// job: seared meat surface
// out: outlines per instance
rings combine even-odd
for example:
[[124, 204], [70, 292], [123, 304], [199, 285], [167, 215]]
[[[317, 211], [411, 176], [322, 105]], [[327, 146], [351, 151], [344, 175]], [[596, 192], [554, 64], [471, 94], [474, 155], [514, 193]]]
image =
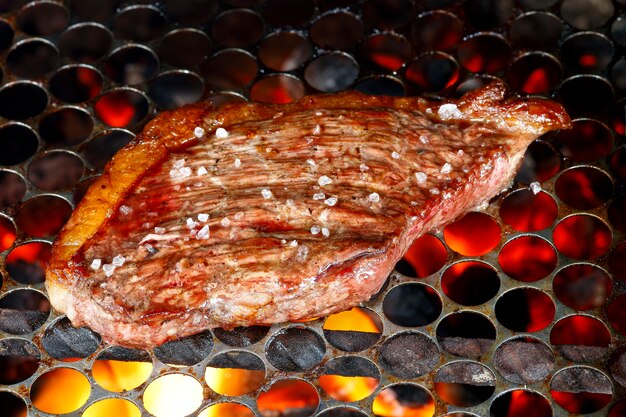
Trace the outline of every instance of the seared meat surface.
[[545, 131], [568, 127], [569, 119], [559, 105], [549, 101], [506, 99], [503, 85], [493, 84], [453, 102], [437, 103], [418, 98], [369, 97], [354, 93], [307, 97], [290, 105], [232, 104], [217, 109], [206, 103], [186, 107], [157, 116], [133, 142], [117, 154], [85, 196], [55, 243], [45, 282], [54, 307], [66, 313], [75, 325], [88, 325], [110, 343], [145, 348], [210, 328], [266, 324], [317, 317], [347, 309], [376, 294], [395, 264], [415, 238], [433, 228], [444, 225], [496, 195], [510, 184], [527, 146]]

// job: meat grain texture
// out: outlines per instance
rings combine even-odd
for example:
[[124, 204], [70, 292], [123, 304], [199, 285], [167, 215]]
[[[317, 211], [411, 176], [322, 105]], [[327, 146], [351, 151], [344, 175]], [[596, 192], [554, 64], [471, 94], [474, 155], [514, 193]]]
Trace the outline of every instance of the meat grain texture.
[[119, 152], [107, 166], [102, 176], [92, 185], [55, 243], [47, 271], [46, 285], [53, 307], [67, 315], [74, 325], [88, 325], [110, 343], [143, 349], [210, 328], [267, 324], [317, 317], [344, 310], [367, 300], [377, 292], [413, 240], [433, 228], [445, 225], [508, 187], [529, 143], [544, 132], [569, 127], [569, 118], [559, 104], [541, 99], [508, 99], [503, 84], [495, 83], [450, 102], [432, 102], [424, 99], [366, 96], [355, 92], [307, 97], [288, 105], [232, 104], [216, 108], [205, 102], [158, 115], [133, 142]]

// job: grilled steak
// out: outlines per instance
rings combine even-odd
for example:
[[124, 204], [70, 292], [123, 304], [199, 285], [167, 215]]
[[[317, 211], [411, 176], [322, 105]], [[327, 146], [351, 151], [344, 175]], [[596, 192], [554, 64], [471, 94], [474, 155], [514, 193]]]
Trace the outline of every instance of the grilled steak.
[[542, 100], [506, 99], [504, 85], [493, 84], [453, 102], [431, 102], [424, 99], [365, 96], [354, 92], [307, 97], [289, 105], [234, 104], [216, 108], [205, 102], [158, 115], [135, 140], [116, 155], [89, 190], [54, 244], [45, 284], [55, 309], [65, 312], [75, 325], [88, 325], [110, 343], [145, 348], [210, 328], [267, 324], [322, 316], [354, 306], [375, 294], [413, 239], [435, 227], [444, 225], [496, 195], [509, 185], [527, 146], [541, 133], [569, 126], [569, 119], [559, 104]]

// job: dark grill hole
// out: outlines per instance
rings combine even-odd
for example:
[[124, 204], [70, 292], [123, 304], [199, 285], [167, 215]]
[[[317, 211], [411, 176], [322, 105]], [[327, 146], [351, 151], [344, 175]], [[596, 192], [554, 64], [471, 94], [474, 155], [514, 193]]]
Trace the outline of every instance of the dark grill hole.
[[576, 414], [588, 414], [599, 410], [603, 408], [611, 402], [613, 395], [613, 390], [611, 382], [603, 373], [595, 369], [584, 366], [574, 366], [569, 368], [563, 369], [556, 373], [550, 384], [550, 393], [557, 404], [571, 413]]
[[560, 199], [571, 207], [578, 210], [588, 210], [599, 206], [603, 204], [611, 198], [613, 194], [613, 184], [610, 177], [603, 171], [594, 167], [574, 167], [563, 172], [556, 181], [555, 188], [555, 192]]
[[86, 327], [74, 327], [67, 317], [62, 317], [47, 327], [42, 338], [42, 345], [45, 351], [53, 358], [61, 360], [71, 361], [81, 358], [85, 358], [95, 352], [100, 345], [101, 339], [99, 335]]
[[322, 337], [312, 330], [299, 326], [293, 326], [288, 328], [280, 330], [273, 335], [266, 345], [265, 352], [270, 363], [280, 370], [288, 372], [303, 372], [313, 367], [322, 361], [325, 355], [326, 351], [325, 343]]
[[157, 71], [159, 64], [158, 58], [151, 49], [139, 44], [131, 44], [116, 49], [107, 59], [103, 68], [104, 73], [115, 82], [124, 85], [136, 85], [147, 81], [152, 78]]
[[383, 302], [383, 311], [386, 317], [392, 322], [401, 326], [412, 327], [424, 326], [433, 322], [438, 318], [443, 308], [441, 300], [436, 290], [426, 285], [417, 283], [405, 283], [397, 286], [391, 289], [386, 295]]
[[[0, 165], [14, 165], [24, 161], [31, 157], [37, 151], [38, 145], [38, 139], [36, 133], [28, 126], [21, 123], [9, 123], [0, 127]], [[2, 104], [1, 98], [2, 94], [0, 91], [0, 113]]]
[[494, 268], [488, 264], [476, 261], [463, 261], [452, 265], [445, 270], [441, 279], [442, 292], [453, 301], [461, 305], [468, 306], [473, 306], [482, 304], [493, 298], [499, 290], [500, 286], [500, 280], [498, 275]]
[[55, 234], [60, 230], [70, 217], [72, 210], [70, 203], [66, 200], [60, 197], [53, 195], [39, 195], [28, 200], [21, 206], [16, 219], [16, 222], [19, 229], [33, 237], [40, 237], [51, 236]]
[[461, 407], [471, 407], [479, 404], [487, 400], [495, 391], [496, 377], [486, 366], [475, 362], [465, 361], [455, 362], [445, 365], [438, 370], [434, 378], [434, 388], [437, 393], [446, 403]]
[[48, 298], [43, 294], [37, 291], [28, 289], [16, 289], [16, 290], [6, 293], [0, 298], [0, 330], [4, 331], [11, 334], [21, 335], [33, 332], [43, 325], [48, 318], [51, 307]]
[[[574, 259], [585, 260], [596, 258], [605, 254], [611, 246], [612, 234], [608, 226], [600, 219], [591, 215], [581, 214], [576, 214], [568, 217], [560, 221], [554, 229], [553, 237], [553, 241], [557, 249], [564, 255]], [[614, 206], [609, 207], [609, 220], [613, 217], [611, 211]], [[620, 230], [619, 224], [615, 225], [618, 230]], [[626, 230], [626, 223], [624, 223], [624, 230]]]
[[313, 49], [307, 38], [295, 32], [279, 32], [268, 36], [260, 45], [258, 53], [258, 58], [264, 65], [273, 70], [278, 71], [291, 71], [300, 67], [312, 57], [313, 53]]
[[407, 40], [402, 36], [391, 34], [375, 34], [364, 39], [358, 50], [359, 62], [364, 66], [378, 72], [390, 72], [397, 71], [410, 59], [411, 53], [411, 47]]
[[296, 77], [286, 74], [278, 74], [268, 76], [259, 80], [251, 87], [250, 94], [250, 100], [268, 103], [284, 104], [292, 102], [304, 96], [306, 91], [304, 84]]
[[198, 65], [203, 62], [210, 52], [212, 48], [212, 43], [206, 34], [198, 29], [190, 28], [184, 28], [171, 31], [161, 39], [158, 48], [158, 55], [162, 61], [174, 66], [183, 67], [192, 67]]
[[49, 85], [50, 92], [59, 99], [68, 103], [80, 103], [94, 98], [100, 93], [103, 83], [103, 79], [101, 74], [96, 68], [84, 65], [73, 65], [64, 67], [60, 69], [50, 78]]
[[11, 392], [5, 391], [0, 391], [0, 409], [2, 410], [5, 417], [23, 417], [27, 415], [27, 408], [26, 404], [22, 398]]
[[533, 391], [521, 389], [515, 389], [504, 393], [497, 397], [492, 403], [490, 407], [490, 417], [511, 417], [510, 410], [514, 410], [514, 416], [535, 417], [550, 417], [554, 414], [548, 400], [540, 394]]
[[526, 336], [513, 338], [504, 341], [496, 350], [493, 355], [494, 365], [497, 371], [508, 381], [518, 384], [531, 384], [539, 382], [545, 379], [554, 369], [556, 364], [556, 360], [553, 352], [545, 343], [538, 339]]
[[605, 35], [595, 32], [584, 32], [574, 34], [565, 39], [561, 48], [563, 62], [572, 70], [578, 72], [591, 72], [596, 73], [601, 71], [607, 67], [614, 55], [615, 49], [612, 42]]
[[448, 257], [447, 249], [444, 244], [436, 237], [430, 234], [426, 234], [414, 240], [402, 259], [396, 264], [394, 269], [402, 274], [412, 278], [424, 278], [440, 270], [446, 264]]
[[59, 54], [55, 45], [45, 39], [30, 38], [14, 45], [6, 57], [6, 65], [7, 69], [18, 77], [34, 79], [41, 78], [56, 68], [59, 64]]
[[437, 326], [436, 332], [438, 341], [444, 350], [455, 355], [465, 357], [477, 359], [483, 356], [490, 351], [496, 337], [496, 329], [492, 322], [487, 317], [480, 313], [471, 311], [463, 311], [452, 313], [444, 317]]
[[560, 131], [553, 142], [563, 155], [570, 158], [576, 162], [591, 162], [606, 157], [611, 151], [614, 140], [613, 135], [606, 125], [593, 119], [582, 118], [573, 121], [572, 129], [564, 130]]
[[495, 312], [498, 322], [509, 329], [520, 332], [534, 332], [542, 330], [552, 322], [555, 316], [556, 310], [555, 304], [547, 294], [535, 288], [526, 287], [513, 289], [503, 294], [497, 301], [495, 307]]
[[244, 347], [252, 345], [263, 339], [269, 333], [269, 327], [265, 326], [252, 326], [248, 327], [238, 327], [231, 330], [225, 330], [221, 328], [217, 328], [213, 330], [216, 338], [217, 338], [224, 343], [230, 346], [237, 347]]
[[613, 328], [623, 335], [626, 335], [626, 310], [624, 307], [626, 304], [626, 294], [622, 294], [614, 299], [608, 306], [607, 315], [609, 322]]
[[204, 90], [204, 82], [197, 74], [185, 71], [178, 70], [163, 73], [154, 78], [150, 83], [148, 89], [148, 93], [156, 105], [164, 109], [173, 109], [188, 104], [197, 102], [202, 97]]
[[156, 357], [162, 362], [169, 365], [180, 366], [191, 366], [200, 362], [209, 355], [213, 347], [213, 339], [210, 331], [206, 331], [201, 333], [168, 342], [153, 349]]
[[440, 354], [439, 349], [433, 340], [424, 334], [412, 331], [408, 331], [395, 334], [387, 339], [382, 345], [379, 350], [378, 362], [381, 367], [394, 376], [405, 379], [410, 378], [415, 378], [426, 374], [433, 370], [440, 360]]
[[614, 248], [610, 255], [609, 260], [609, 267], [612, 274], [615, 279], [626, 282], [626, 243], [622, 243], [615, 248]]
[[601, 118], [601, 116], [608, 113], [610, 104], [613, 102], [614, 94], [613, 88], [608, 80], [599, 76], [586, 74], [584, 75], [575, 75], [565, 80], [558, 89], [557, 94], [557, 100], [563, 104], [571, 117], [592, 116], [597, 116]]
[[11, 214], [13, 213], [20, 201], [24, 198], [27, 188], [25, 179], [17, 172], [0, 168], [0, 210], [5, 210]]
[[51, 145], [66, 147], [70, 147], [78, 144], [88, 138], [92, 131], [94, 126], [94, 122], [91, 115], [86, 111], [78, 107], [65, 107], [46, 115], [41, 121], [38, 129], [42, 139]]
[[10, 277], [17, 282], [27, 285], [35, 285], [44, 282], [45, 278], [45, 267], [51, 253], [51, 243], [35, 241], [22, 244], [10, 251], [6, 258], [5, 267]]
[[605, 324], [593, 317], [584, 315], [571, 315], [560, 320], [554, 325], [550, 333], [550, 342], [562, 356], [573, 361], [580, 362], [592, 362], [601, 358], [607, 353], [611, 342], [611, 335]]
[[256, 78], [259, 69], [255, 57], [247, 51], [236, 49], [225, 49], [213, 55], [200, 65], [200, 73], [204, 78], [208, 88], [215, 91], [234, 89], [239, 89], [248, 85]]
[[85, 167], [81, 158], [76, 154], [66, 151], [52, 151], [39, 156], [29, 165], [28, 172], [28, 177], [32, 184], [44, 191], [54, 191], [70, 189], [76, 184], [83, 174]]
[[35, 373], [39, 366], [39, 361], [41, 357], [39, 350], [33, 343], [22, 339], [15, 339], [5, 338], [0, 341], [0, 384], [11, 385], [26, 380]]
[[406, 94], [404, 85], [402, 81], [392, 76], [370, 76], [357, 81], [354, 87], [354, 90], [371, 95], [384, 95], [401, 97]]
[[113, 129], [104, 132], [101, 134], [95, 137], [85, 146], [84, 155], [87, 161], [96, 169], [102, 169], [106, 164], [119, 150], [130, 142], [134, 138], [134, 134], [127, 130], [119, 129]]
[[595, 265], [587, 264], [572, 264], [560, 270], [553, 278], [553, 289], [557, 299], [564, 304], [577, 310], [587, 310], [599, 307], [605, 303], [612, 291], [613, 285], [610, 276], [603, 270]]
[[95, 63], [109, 51], [113, 41], [111, 32], [105, 26], [95, 23], [82, 22], [72, 26], [65, 31], [61, 36], [59, 42], [59, 49], [64, 56], [74, 61], [85, 63]]
[[[232, 9], [222, 13], [215, 18], [211, 27], [211, 34], [213, 39], [222, 46], [226, 47], [245, 48], [257, 43], [262, 37], [264, 30], [264, 24], [262, 18], [255, 12], [248, 9]], [[241, 30], [241, 28], [246, 28], [246, 30]]]
[[544, 182], [551, 178], [559, 172], [561, 167], [561, 160], [558, 153], [552, 145], [542, 140], [535, 140], [527, 149], [520, 169], [515, 177], [515, 181], [525, 184], [529, 184], [533, 182]]

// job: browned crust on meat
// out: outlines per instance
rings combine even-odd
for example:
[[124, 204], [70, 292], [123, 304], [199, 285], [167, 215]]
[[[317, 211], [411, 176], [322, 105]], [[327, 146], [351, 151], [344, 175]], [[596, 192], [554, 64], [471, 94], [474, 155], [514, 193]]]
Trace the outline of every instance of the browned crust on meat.
[[[251, 103], [231, 104], [216, 108], [209, 103], [200, 103], [161, 113], [148, 124], [142, 133], [111, 160], [102, 174], [89, 189], [54, 244], [46, 273], [46, 286], [53, 306], [61, 312], [67, 311], [71, 289], [81, 276], [73, 272], [80, 269], [72, 267], [73, 257], [86, 242], [104, 225], [111, 214], [115, 212], [127, 194], [149, 169], [167, 158], [170, 151], [195, 143], [194, 128], [199, 125], [205, 128], [207, 137], [211, 137], [213, 131], [221, 126], [227, 127], [234, 124], [269, 119], [279, 112], [291, 112], [316, 108], [357, 110], [380, 107], [396, 109], [418, 109], [435, 121], [442, 121], [438, 112], [441, 103], [413, 97], [399, 98], [380, 96], [368, 96], [355, 92], [347, 92], [342, 94], [309, 96], [291, 104], [273, 105]], [[544, 100], [519, 100], [505, 98], [506, 89], [502, 83], [494, 83], [454, 101], [464, 116], [455, 120], [471, 122], [487, 121], [508, 132], [536, 136], [551, 130], [570, 127], [570, 120], [560, 104]]]

